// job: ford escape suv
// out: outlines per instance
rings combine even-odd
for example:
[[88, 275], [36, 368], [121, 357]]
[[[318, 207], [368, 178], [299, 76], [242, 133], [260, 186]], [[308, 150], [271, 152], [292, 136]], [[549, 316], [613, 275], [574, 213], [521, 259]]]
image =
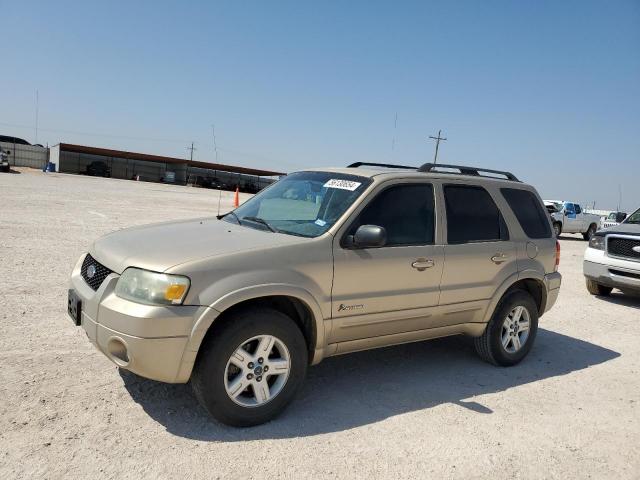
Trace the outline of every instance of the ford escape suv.
[[479, 356], [494, 365], [509, 366], [519, 363], [531, 349], [536, 336], [539, 317], [554, 305], [560, 288], [559, 249], [550, 220], [536, 191], [509, 173], [468, 167], [426, 164], [418, 168], [357, 162], [346, 168], [301, 171], [286, 176], [226, 215], [130, 228], [109, 234], [95, 241], [73, 270], [68, 298], [68, 313], [100, 351], [122, 368], [154, 380], [176, 383], [190, 382], [199, 401], [218, 421], [237, 426], [255, 425], [272, 419], [290, 402], [303, 381], [308, 366], [334, 355], [457, 334], [473, 336]]

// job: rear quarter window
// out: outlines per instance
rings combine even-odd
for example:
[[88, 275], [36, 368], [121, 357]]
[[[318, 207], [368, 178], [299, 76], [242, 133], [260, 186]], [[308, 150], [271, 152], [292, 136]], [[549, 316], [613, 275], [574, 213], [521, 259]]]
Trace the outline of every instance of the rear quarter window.
[[529, 191], [520, 189], [506, 188], [502, 188], [501, 192], [517, 219], [520, 225], [527, 236], [532, 239], [551, 238], [551, 230], [546, 213], [536, 195]]

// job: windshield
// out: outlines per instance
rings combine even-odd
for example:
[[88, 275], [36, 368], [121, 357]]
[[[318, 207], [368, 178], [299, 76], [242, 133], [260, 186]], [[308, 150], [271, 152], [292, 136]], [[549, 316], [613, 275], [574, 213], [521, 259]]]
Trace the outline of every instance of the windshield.
[[629, 216], [627, 218], [624, 222], [624, 223], [631, 224], [640, 224], [640, 208], [633, 213]]
[[256, 195], [232, 212], [224, 217], [226, 221], [256, 228], [305, 237], [316, 237], [326, 232], [361, 194], [371, 182], [369, 178], [352, 175], [324, 172], [298, 172], [287, 176]]

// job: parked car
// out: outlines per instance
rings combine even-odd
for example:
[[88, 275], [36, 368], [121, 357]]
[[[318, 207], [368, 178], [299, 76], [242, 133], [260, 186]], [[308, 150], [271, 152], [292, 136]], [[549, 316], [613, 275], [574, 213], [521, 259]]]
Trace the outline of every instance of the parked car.
[[557, 237], [562, 233], [581, 233], [584, 239], [588, 241], [597, 230], [600, 223], [600, 216], [593, 214], [585, 213], [582, 208], [578, 203], [565, 201], [560, 202], [558, 201], [546, 200], [545, 203], [548, 209], [551, 205], [558, 210], [551, 214], [554, 231]]
[[5, 172], [7, 173], [11, 171], [9, 160], [9, 156], [10, 152], [2, 149], [0, 147], [0, 171]]
[[111, 177], [111, 170], [109, 166], [103, 161], [92, 161], [87, 167], [86, 171], [86, 175], [92, 176], [107, 177]]
[[590, 241], [584, 257], [583, 269], [587, 288], [591, 294], [605, 296], [610, 294], [613, 288], [617, 288], [628, 294], [640, 295], [640, 208], [618, 225], [596, 232]]
[[[80, 324], [96, 347], [121, 368], [160, 382], [190, 383], [200, 403], [219, 421], [236, 426], [256, 425], [274, 418], [292, 399], [302, 383], [308, 366], [332, 355], [458, 334], [473, 336], [479, 357], [494, 365], [509, 366], [519, 363], [533, 347], [540, 317], [555, 304], [560, 288], [559, 245], [537, 190], [508, 173], [468, 167], [426, 164], [418, 168], [356, 163], [346, 168], [301, 171], [287, 176], [224, 216], [135, 227], [112, 233], [95, 241], [73, 268], [67, 308], [76, 326]], [[371, 389], [375, 389], [375, 373], [364, 369], [360, 374], [371, 379]]]
[[611, 212], [606, 218], [602, 219], [601, 224], [601, 228], [607, 228], [618, 225], [624, 221], [627, 216], [627, 214], [623, 212]]

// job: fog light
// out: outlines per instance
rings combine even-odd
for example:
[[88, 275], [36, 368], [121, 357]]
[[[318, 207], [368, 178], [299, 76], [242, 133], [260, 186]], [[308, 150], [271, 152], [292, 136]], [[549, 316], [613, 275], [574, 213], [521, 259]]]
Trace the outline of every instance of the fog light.
[[107, 345], [107, 350], [110, 355], [115, 363], [121, 366], [127, 366], [130, 361], [126, 345], [120, 338], [112, 337], [109, 341]]

